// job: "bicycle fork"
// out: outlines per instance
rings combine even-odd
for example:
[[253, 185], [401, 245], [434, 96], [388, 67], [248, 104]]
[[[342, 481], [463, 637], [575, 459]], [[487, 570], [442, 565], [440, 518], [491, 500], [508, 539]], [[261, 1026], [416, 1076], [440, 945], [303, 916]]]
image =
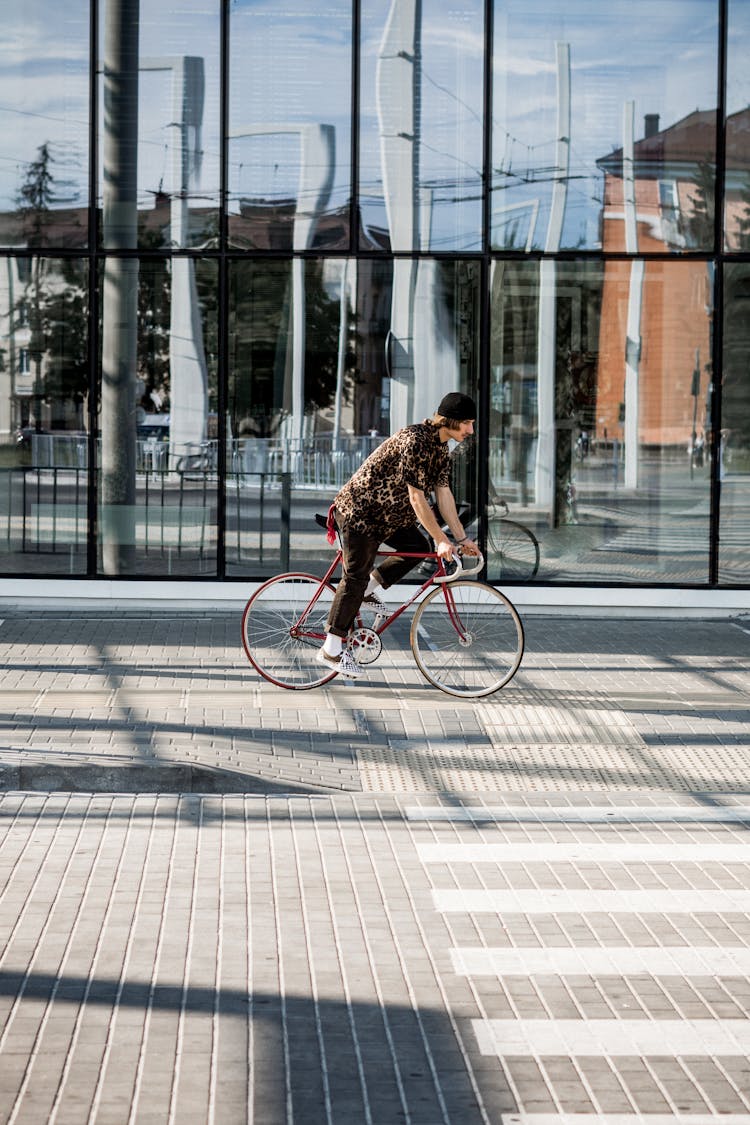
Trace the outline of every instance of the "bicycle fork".
[[468, 640], [468, 634], [462, 623], [449, 583], [443, 584], [443, 591], [445, 598], [448, 615], [451, 622], [459, 637], [459, 642], [464, 643]]

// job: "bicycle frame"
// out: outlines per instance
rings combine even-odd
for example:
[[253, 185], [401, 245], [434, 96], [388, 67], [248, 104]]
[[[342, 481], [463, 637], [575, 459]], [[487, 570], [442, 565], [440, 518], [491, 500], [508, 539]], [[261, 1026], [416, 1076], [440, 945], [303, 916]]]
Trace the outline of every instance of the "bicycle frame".
[[[407, 599], [381, 621], [377, 623], [373, 631], [379, 636], [383, 633], [432, 585], [437, 585], [434, 580], [446, 575], [443, 559], [434, 552], [378, 551], [378, 557], [397, 556], [401, 558], [432, 559], [437, 560], [437, 570]], [[309, 614], [319, 599], [324, 588], [328, 586], [343, 557], [343, 552], [339, 548], [334, 559], [309, 602], [290, 631], [293, 638], [308, 637], [317, 641], [322, 641], [326, 638], [323, 633], [305, 630], [305, 623]], [[450, 581], [438, 585], [443, 591], [449, 617], [460, 637], [465, 636], [450, 589]]]

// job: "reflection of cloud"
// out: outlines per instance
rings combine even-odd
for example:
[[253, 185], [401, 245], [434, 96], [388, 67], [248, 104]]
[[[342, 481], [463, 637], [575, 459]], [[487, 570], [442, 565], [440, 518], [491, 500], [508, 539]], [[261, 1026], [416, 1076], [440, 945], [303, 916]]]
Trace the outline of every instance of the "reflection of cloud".
[[441, 26], [429, 25], [424, 29], [422, 38], [423, 46], [428, 43], [430, 47], [447, 48], [453, 53], [460, 53], [467, 52], [479, 60], [483, 59], [484, 45], [483, 34], [472, 30], [471, 28], [458, 26], [453, 23], [448, 23]]
[[[89, 96], [89, 17], [77, 19], [68, 6], [56, 0], [34, 0], [31, 18], [22, 3], [16, 6], [18, 15], [4, 17], [4, 45], [0, 73], [0, 104], [3, 114], [3, 156], [0, 165], [0, 209], [12, 207], [27, 163], [35, 158], [40, 145], [49, 140], [54, 147], [84, 154], [88, 151]], [[174, 8], [154, 8], [140, 19], [140, 48], [142, 56], [184, 54], [206, 56], [206, 86], [204, 183], [218, 183], [219, 57], [220, 23], [217, 6], [206, 7], [206, 0], [181, 0], [179, 25], [175, 23]], [[139, 189], [157, 187], [165, 167], [164, 148], [171, 150], [174, 130], [168, 127], [171, 111], [170, 85], [163, 86], [154, 104], [146, 104], [147, 80], [142, 76], [139, 164]], [[59, 160], [57, 176], [76, 183], [73, 188], [85, 197], [88, 188], [85, 154], [77, 164]], [[104, 18], [100, 23], [100, 46], [104, 35]]]
[[555, 74], [556, 70], [555, 60], [545, 61], [529, 57], [524, 57], [520, 54], [507, 54], [499, 53], [494, 60], [493, 71], [496, 77], [505, 76], [515, 76], [537, 78], [543, 75]]

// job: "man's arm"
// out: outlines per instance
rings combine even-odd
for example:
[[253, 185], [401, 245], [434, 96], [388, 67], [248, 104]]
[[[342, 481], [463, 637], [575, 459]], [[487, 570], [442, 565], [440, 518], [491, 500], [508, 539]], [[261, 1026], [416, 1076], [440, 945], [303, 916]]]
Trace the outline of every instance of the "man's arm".
[[[435, 542], [437, 554], [441, 557], [450, 558], [455, 547], [447, 537], [438, 523], [424, 492], [408, 484], [410, 502], [420, 523]], [[466, 539], [464, 530], [459, 520], [454, 499], [450, 490], [446, 485], [436, 489], [436, 495], [442, 516], [457, 540], [465, 540], [461, 547], [471, 553], [478, 553], [476, 546], [471, 540]]]
[[437, 505], [444, 520], [457, 542], [462, 540], [461, 549], [469, 554], [479, 554], [479, 550], [475, 542], [468, 538], [458, 515], [456, 504], [450, 487], [446, 485], [438, 485], [435, 490], [435, 496]]

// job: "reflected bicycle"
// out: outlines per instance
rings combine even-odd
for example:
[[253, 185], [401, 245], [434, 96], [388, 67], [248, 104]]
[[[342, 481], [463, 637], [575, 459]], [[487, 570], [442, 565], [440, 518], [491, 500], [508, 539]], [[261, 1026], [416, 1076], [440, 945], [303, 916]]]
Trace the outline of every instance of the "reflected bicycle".
[[[392, 555], [436, 561], [436, 571], [394, 609], [384, 606], [367, 625], [361, 608], [346, 642], [358, 663], [366, 666], [377, 660], [383, 650], [382, 634], [416, 602], [409, 637], [411, 651], [418, 669], [429, 683], [450, 695], [465, 698], [479, 698], [494, 693], [510, 681], [520, 666], [524, 650], [524, 631], [520, 617], [510, 600], [493, 586], [465, 575], [459, 554], [447, 566], [435, 552], [414, 553], [380, 551], [381, 558]], [[270, 683], [289, 690], [307, 690], [325, 685], [340, 673], [320, 666], [316, 655], [325, 638], [327, 617], [336, 590], [331, 581], [342, 561], [340, 548], [322, 579], [306, 573], [284, 573], [269, 579], [256, 590], [244, 608], [241, 628], [243, 649], [255, 670]]]
[[487, 521], [487, 543], [488, 559], [492, 574], [497, 576], [499, 580], [525, 581], [534, 578], [538, 572], [540, 561], [540, 550], [538, 541], [532, 531], [526, 526], [508, 518], [509, 510], [507, 503], [500, 499], [496, 499], [488, 506]]

